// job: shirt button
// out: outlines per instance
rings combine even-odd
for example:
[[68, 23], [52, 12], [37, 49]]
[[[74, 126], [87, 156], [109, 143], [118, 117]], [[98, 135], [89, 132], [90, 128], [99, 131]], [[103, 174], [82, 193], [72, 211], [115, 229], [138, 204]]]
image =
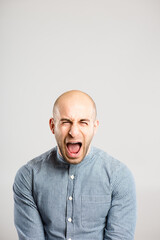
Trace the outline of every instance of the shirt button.
[[68, 218], [68, 222], [72, 222], [72, 219], [70, 218]]
[[73, 180], [74, 179], [74, 175], [72, 175], [69, 177]]
[[71, 195], [69, 198], [70, 201], [73, 199]]

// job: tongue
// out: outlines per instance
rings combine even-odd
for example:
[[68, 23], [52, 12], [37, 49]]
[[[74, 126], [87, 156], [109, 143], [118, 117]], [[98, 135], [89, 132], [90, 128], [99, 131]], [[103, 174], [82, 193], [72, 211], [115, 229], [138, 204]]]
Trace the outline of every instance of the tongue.
[[67, 143], [69, 144], [67, 145], [70, 152], [73, 153], [78, 153], [80, 149], [80, 144], [76, 143], [76, 144]]

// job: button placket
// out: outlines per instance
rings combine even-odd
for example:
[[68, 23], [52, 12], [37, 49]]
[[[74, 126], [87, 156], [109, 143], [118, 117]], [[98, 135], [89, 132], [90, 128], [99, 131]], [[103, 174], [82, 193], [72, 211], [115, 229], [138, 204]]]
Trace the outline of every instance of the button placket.
[[70, 239], [74, 240], [73, 236], [74, 234], [74, 218], [73, 214], [74, 202], [74, 196], [73, 198], [74, 192], [74, 186], [76, 178], [76, 167], [72, 165], [70, 165], [68, 174], [69, 174], [67, 194], [67, 222], [66, 226], [67, 224], [66, 235], [66, 239]]

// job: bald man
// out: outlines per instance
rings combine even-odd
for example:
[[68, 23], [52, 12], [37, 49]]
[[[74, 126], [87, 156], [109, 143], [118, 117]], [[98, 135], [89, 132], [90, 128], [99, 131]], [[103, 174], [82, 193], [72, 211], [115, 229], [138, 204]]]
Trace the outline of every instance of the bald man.
[[105, 152], [90, 145], [99, 124], [96, 112], [96, 106], [92, 98], [88, 94], [76, 90], [63, 93], [56, 101], [53, 108], [53, 116], [49, 121], [50, 128], [56, 139], [57, 146], [29, 162], [18, 170], [13, 187], [15, 204], [14, 210], [15, 216], [15, 225], [17, 229], [19, 240], [133, 240], [136, 220], [136, 208], [135, 185], [131, 172], [124, 164], [110, 156]]

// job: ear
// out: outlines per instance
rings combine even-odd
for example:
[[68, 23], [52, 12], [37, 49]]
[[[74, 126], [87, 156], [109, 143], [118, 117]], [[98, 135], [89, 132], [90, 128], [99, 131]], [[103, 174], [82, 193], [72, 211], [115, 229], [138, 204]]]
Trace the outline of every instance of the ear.
[[96, 133], [99, 125], [99, 121], [97, 120], [95, 120], [94, 125], [94, 135]]
[[49, 120], [49, 125], [52, 132], [54, 135], [54, 126], [55, 128], [54, 120], [55, 119], [51, 118]]

